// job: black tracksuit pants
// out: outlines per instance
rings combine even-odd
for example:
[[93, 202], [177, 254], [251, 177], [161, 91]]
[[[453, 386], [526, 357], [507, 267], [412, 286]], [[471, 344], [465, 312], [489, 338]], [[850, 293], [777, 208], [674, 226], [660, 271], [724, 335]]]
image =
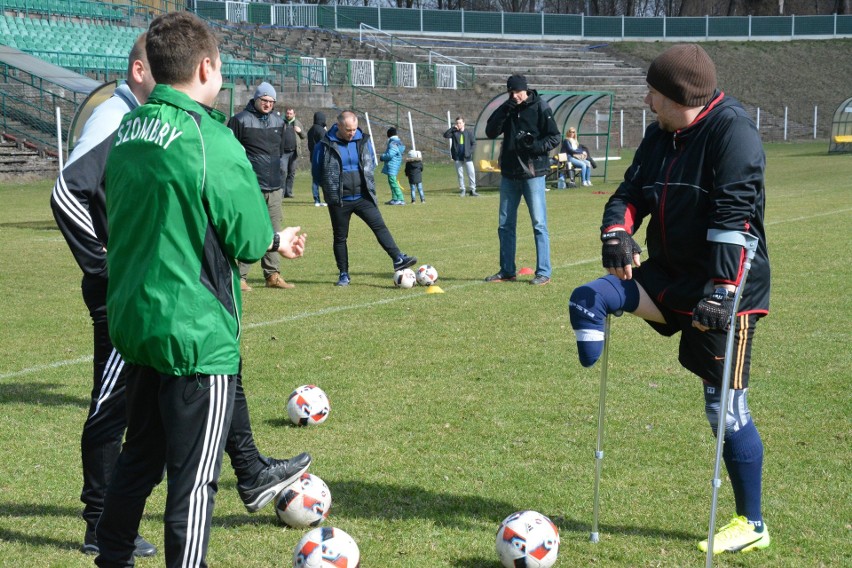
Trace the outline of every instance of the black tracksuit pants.
[[[83, 517], [90, 531], [94, 530], [103, 509], [104, 496], [120, 452], [127, 420], [124, 361], [110, 342], [106, 312], [106, 280], [84, 279], [82, 287], [84, 300], [88, 306], [93, 323], [94, 349], [93, 385], [88, 416], [84, 424], [81, 439], [81, 453], [83, 469], [83, 485], [80, 499], [84, 504]], [[247, 403], [242, 385], [241, 376], [237, 376], [234, 401], [233, 417], [227, 441], [226, 449], [239, 483], [249, 485], [264, 466], [259, 460], [260, 454], [254, 442]]]
[[133, 567], [134, 544], [147, 497], [163, 477], [164, 466], [168, 479], [168, 488], [164, 515], [165, 535], [165, 559], [167, 567], [206, 566], [206, 554], [223, 453], [231, 421], [237, 376], [219, 375], [170, 376], [161, 374], [152, 368], [125, 364], [128, 419], [126, 440], [107, 490], [103, 512], [97, 526], [97, 535], [100, 552], [95, 562], [100, 567]]
[[327, 203], [333, 231], [333, 249], [336, 262], [339, 272], [349, 272], [348, 261], [348, 250], [347, 241], [351, 216], [354, 214], [363, 220], [370, 228], [381, 246], [394, 262], [401, 253], [384, 221], [377, 205], [369, 198], [364, 197], [351, 201], [343, 200], [340, 205]]

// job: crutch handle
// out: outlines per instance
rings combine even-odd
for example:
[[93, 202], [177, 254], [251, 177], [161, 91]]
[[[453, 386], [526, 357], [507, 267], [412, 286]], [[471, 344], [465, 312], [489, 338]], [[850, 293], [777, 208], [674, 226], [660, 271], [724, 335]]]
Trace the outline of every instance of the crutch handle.
[[731, 230], [709, 229], [707, 233], [707, 240], [711, 242], [736, 245], [742, 246], [746, 251], [749, 259], [753, 259], [759, 241], [758, 237], [746, 232]]

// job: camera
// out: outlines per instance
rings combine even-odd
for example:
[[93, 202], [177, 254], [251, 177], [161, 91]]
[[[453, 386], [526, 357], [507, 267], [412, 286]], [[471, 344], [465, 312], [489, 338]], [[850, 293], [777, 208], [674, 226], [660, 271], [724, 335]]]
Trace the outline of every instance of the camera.
[[516, 142], [518, 146], [527, 150], [531, 149], [535, 141], [535, 137], [532, 133], [525, 131], [518, 131], [515, 137]]

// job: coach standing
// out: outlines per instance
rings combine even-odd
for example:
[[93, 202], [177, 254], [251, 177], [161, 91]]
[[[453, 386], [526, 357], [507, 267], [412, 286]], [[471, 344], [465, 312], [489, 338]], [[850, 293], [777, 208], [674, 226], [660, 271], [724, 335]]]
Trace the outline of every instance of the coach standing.
[[[670, 336], [680, 332], [679, 363], [702, 380], [705, 413], [715, 435], [723, 415], [724, 460], [735, 498], [736, 516], [714, 536], [714, 554], [766, 548], [771, 542], [761, 511], [763, 443], [752, 419], [747, 400], [752, 342], [757, 320], [769, 312], [770, 270], [764, 227], [764, 152], [756, 126], [739, 102], [717, 90], [715, 63], [698, 44], [674, 45], [652, 61], [647, 74], [648, 91], [645, 101], [658, 118], [647, 129], [624, 180], [605, 206], [601, 231], [603, 266], [610, 274], [574, 290], [569, 306], [581, 363], [589, 367], [602, 355], [605, 315], [623, 310], [645, 319], [658, 334]], [[732, 367], [729, 408], [719, 408], [724, 371], [727, 335], [735, 288], [740, 284], [746, 257], [741, 245], [720, 243], [712, 237], [716, 233], [748, 233], [759, 241], [736, 318], [736, 363]], [[641, 249], [632, 237], [648, 217], [646, 236], [649, 258], [640, 264]], [[697, 544], [702, 551], [707, 550], [707, 540]]]
[[147, 58], [156, 84], [146, 103], [126, 115], [118, 129], [106, 165], [106, 213], [111, 231], [106, 254], [111, 277], [107, 295], [110, 337], [126, 362], [127, 433], [96, 529], [100, 553], [95, 562], [100, 567], [131, 566], [137, 532], [147, 498], [166, 472], [169, 481], [163, 519], [166, 566], [205, 566], [214, 502], [241, 363], [239, 347], [241, 304], [235, 260], [255, 261], [271, 250], [291, 259], [303, 255], [305, 239], [297, 227], [274, 233], [246, 153], [224, 125], [225, 116], [211, 108], [222, 86], [221, 63], [216, 36], [206, 23], [190, 12], [174, 12], [154, 18], [146, 35]]

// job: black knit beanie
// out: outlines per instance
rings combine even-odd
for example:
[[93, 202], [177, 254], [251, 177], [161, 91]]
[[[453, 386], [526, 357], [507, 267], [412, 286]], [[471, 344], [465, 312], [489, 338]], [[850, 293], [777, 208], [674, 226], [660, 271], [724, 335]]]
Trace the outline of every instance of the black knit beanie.
[[679, 44], [668, 49], [654, 59], [647, 72], [646, 81], [649, 85], [671, 100], [688, 107], [700, 107], [705, 105], [713, 98], [717, 85], [717, 81], [715, 65], [707, 53], [698, 44]]
[[523, 75], [515, 74], [510, 76], [507, 80], [507, 91], [524, 91], [528, 90], [527, 78]]

